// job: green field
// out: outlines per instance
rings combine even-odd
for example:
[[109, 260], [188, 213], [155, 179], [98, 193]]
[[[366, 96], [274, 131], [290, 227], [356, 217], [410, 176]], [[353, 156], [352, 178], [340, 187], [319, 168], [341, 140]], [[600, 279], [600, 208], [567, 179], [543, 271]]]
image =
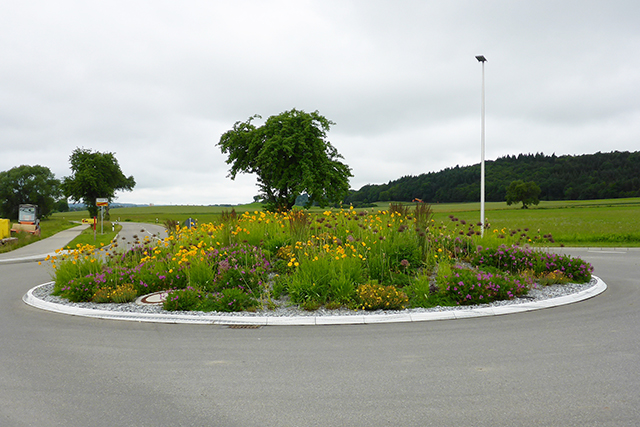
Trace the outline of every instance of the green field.
[[[573, 246], [640, 246], [640, 198], [593, 200], [583, 201], [543, 201], [537, 206], [526, 209], [510, 206], [503, 202], [485, 203], [485, 216], [490, 225], [489, 233], [494, 229], [514, 230], [527, 228], [542, 234], [551, 234], [558, 245]], [[111, 217], [112, 221], [129, 222], [162, 223], [169, 219], [183, 222], [190, 217], [202, 223], [219, 221], [222, 211], [230, 211], [232, 207], [210, 206], [189, 206], [157, 206], [111, 209]], [[480, 203], [467, 203], [463, 204], [432, 204], [435, 222], [451, 222], [450, 215], [471, 223], [477, 223], [480, 219]], [[78, 220], [88, 216], [87, 211], [54, 214], [53, 219]], [[236, 213], [261, 211], [261, 204], [253, 204], [233, 206]], [[386, 209], [389, 203], [377, 203], [379, 209]], [[322, 212], [320, 208], [314, 208], [311, 212]]]
[[109, 245], [123, 227], [120, 225], [116, 225], [112, 231], [111, 226], [104, 229], [102, 235], [100, 232], [100, 225], [95, 232], [91, 227], [86, 229], [65, 247], [75, 249], [79, 243], [79, 245], [90, 245], [98, 247]]
[[[557, 244], [568, 246], [640, 246], [640, 197], [631, 199], [617, 199], [582, 201], [562, 201], [542, 202], [536, 207], [525, 209], [509, 207], [504, 203], [487, 203], [485, 207], [485, 216], [490, 225], [490, 230], [499, 229], [515, 230], [520, 229], [539, 230], [543, 234], [551, 234]], [[433, 206], [435, 220], [449, 221], [448, 215], [453, 214], [457, 217], [469, 221], [478, 222], [480, 217], [478, 202], [473, 204], [437, 205]]]
[[51, 236], [59, 232], [73, 227], [77, 225], [61, 217], [55, 217], [40, 222], [41, 230], [41, 236], [35, 236], [28, 233], [20, 233], [13, 237], [18, 237], [18, 241], [4, 245], [0, 245], [0, 253], [11, 251]]

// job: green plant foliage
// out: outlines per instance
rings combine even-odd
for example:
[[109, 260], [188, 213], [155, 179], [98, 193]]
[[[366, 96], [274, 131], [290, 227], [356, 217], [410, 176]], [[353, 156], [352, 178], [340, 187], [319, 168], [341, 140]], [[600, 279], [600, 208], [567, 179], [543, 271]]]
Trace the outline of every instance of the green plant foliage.
[[96, 204], [96, 198], [104, 198], [113, 199], [117, 190], [132, 190], [136, 183], [133, 176], [126, 177], [122, 172], [114, 153], [104, 153], [96, 152], [86, 149], [76, 148], [70, 156], [70, 162], [72, 175], [63, 179], [62, 187], [65, 197], [78, 201], [82, 201], [87, 206], [90, 216], [95, 217], [99, 214]]
[[516, 204], [522, 201], [522, 208], [525, 209], [530, 205], [539, 205], [539, 197], [541, 190], [539, 186], [533, 181], [525, 182], [521, 180], [511, 182], [511, 183], [507, 189], [506, 194], [506, 201], [507, 205]]
[[229, 312], [246, 311], [254, 311], [258, 304], [256, 300], [252, 295], [241, 288], [228, 288], [216, 293], [208, 294], [203, 301], [199, 309], [203, 311]]
[[497, 300], [507, 300], [527, 294], [529, 287], [521, 278], [514, 276], [490, 273], [454, 266], [451, 276], [445, 277], [445, 286], [442, 292], [458, 305], [487, 304]]
[[203, 293], [198, 289], [189, 286], [184, 289], [174, 290], [168, 293], [167, 297], [163, 302], [163, 309], [170, 311], [189, 311], [198, 310], [202, 303]]
[[530, 270], [537, 276], [543, 276], [557, 271], [570, 280], [579, 283], [583, 283], [588, 282], [591, 278], [592, 266], [579, 259], [568, 256], [551, 253], [536, 252], [530, 249], [515, 246], [509, 247], [503, 245], [493, 248], [487, 248], [479, 247], [471, 260], [474, 265], [481, 267], [492, 267], [513, 273], [520, 274]]
[[0, 218], [8, 218], [14, 220], [18, 220], [19, 204], [33, 204], [38, 206], [38, 214], [40, 218], [47, 218], [54, 210], [56, 202], [61, 195], [60, 182], [47, 167], [37, 165], [33, 166], [22, 165], [0, 173]]
[[136, 290], [132, 284], [128, 283], [118, 285], [114, 288], [110, 286], [102, 286], [97, 288], [93, 296], [92, 301], [98, 303], [107, 303], [111, 302], [116, 303], [127, 303], [135, 300], [138, 295]]
[[[409, 210], [379, 211], [359, 211], [352, 208], [312, 214], [296, 211], [283, 213], [247, 212], [230, 219], [231, 223], [201, 223], [195, 228], [178, 228], [165, 239], [139, 241], [123, 253], [114, 244], [106, 254], [82, 246], [56, 260], [56, 294], [75, 301], [114, 301], [113, 294], [122, 294], [123, 301], [138, 296], [158, 291], [170, 291], [164, 307], [169, 310], [235, 311], [240, 310], [271, 309], [281, 303], [297, 304], [302, 309], [332, 308], [397, 309], [401, 307], [432, 307], [438, 305], [477, 304], [523, 296], [536, 281], [542, 284], [589, 280], [591, 267], [580, 260], [531, 250], [505, 243], [531, 239], [519, 232], [514, 235], [506, 230], [491, 234], [482, 241], [491, 243], [479, 248], [478, 226], [452, 216], [449, 222], [438, 224]], [[478, 269], [459, 268], [470, 263]]]
[[[547, 156], [542, 153], [510, 155], [486, 162], [486, 201], [504, 202], [507, 188], [511, 182], [519, 180], [536, 182], [541, 188], [540, 200], [583, 200], [640, 197], [640, 183], [637, 172], [640, 168], [640, 152], [616, 152], [599, 153], [574, 156]], [[344, 202], [352, 205], [389, 201], [410, 202], [416, 198], [429, 203], [445, 203], [478, 202], [480, 195], [480, 163], [466, 167], [455, 167], [416, 176], [405, 176], [387, 183], [378, 185], [368, 184], [356, 191], [349, 192]]]
[[95, 280], [96, 276], [89, 276], [87, 277], [82, 277], [71, 279], [67, 285], [61, 287], [58, 293], [61, 297], [67, 298], [70, 302], [80, 302], [91, 301], [101, 283], [101, 282]]
[[266, 209], [272, 211], [288, 211], [293, 207], [298, 196], [305, 193], [308, 195], [307, 206], [317, 203], [321, 206], [342, 201], [349, 189], [348, 180], [352, 175], [349, 167], [340, 161], [342, 157], [326, 139], [326, 135], [333, 123], [317, 112], [309, 113], [293, 109], [268, 118], [262, 126], [257, 127], [251, 122], [260, 116], [251, 117], [245, 122], [236, 122], [233, 129], [223, 134], [218, 144], [223, 154], [228, 154], [227, 164], [231, 164], [229, 175], [233, 180], [238, 173], [256, 173], [261, 193], [260, 197], [264, 200]]
[[402, 289], [408, 297], [408, 303], [410, 307], [429, 307], [431, 303], [432, 287], [430, 275], [422, 272], [416, 276], [412, 283]]
[[358, 306], [365, 310], [400, 310], [405, 308], [408, 302], [408, 296], [402, 291], [393, 286], [386, 286], [378, 284], [375, 280], [371, 282], [357, 286], [357, 294]]

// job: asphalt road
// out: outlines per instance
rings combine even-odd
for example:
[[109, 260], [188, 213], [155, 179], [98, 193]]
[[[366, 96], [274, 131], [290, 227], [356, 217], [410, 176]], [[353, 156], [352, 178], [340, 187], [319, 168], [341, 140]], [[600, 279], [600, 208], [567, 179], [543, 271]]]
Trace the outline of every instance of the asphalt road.
[[635, 426], [640, 424], [640, 251], [601, 252], [569, 251], [595, 264], [596, 272], [610, 287], [602, 295], [581, 303], [522, 314], [436, 322], [349, 326], [265, 327], [258, 329], [235, 329], [219, 326], [156, 324], [91, 319], [51, 313], [32, 308], [20, 300], [27, 290], [50, 279], [50, 268], [32, 263], [0, 265], [0, 426], [458, 426]]

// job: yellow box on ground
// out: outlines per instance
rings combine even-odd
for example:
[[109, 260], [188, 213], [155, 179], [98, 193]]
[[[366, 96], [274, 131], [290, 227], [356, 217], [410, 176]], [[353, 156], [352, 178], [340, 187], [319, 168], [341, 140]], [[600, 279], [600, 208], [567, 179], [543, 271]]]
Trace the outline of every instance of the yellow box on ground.
[[11, 237], [10, 228], [10, 220], [8, 219], [0, 219], [0, 239], [8, 238]]

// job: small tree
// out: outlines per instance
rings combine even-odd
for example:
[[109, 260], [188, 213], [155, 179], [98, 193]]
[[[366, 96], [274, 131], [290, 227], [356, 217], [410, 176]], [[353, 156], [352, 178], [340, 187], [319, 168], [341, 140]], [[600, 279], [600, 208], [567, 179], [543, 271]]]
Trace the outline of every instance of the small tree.
[[115, 192], [121, 190], [132, 190], [136, 183], [133, 176], [127, 177], [123, 174], [114, 153], [93, 152], [87, 149], [76, 148], [70, 156], [72, 176], [63, 178], [62, 189], [66, 197], [78, 202], [82, 201], [87, 207], [91, 216], [97, 216], [98, 210], [96, 203], [96, 198], [108, 198], [110, 202], [115, 196]]
[[328, 120], [317, 112], [308, 113], [294, 109], [268, 118], [263, 126], [257, 127], [251, 122], [260, 116], [252, 116], [245, 122], [235, 122], [233, 129], [222, 135], [218, 144], [223, 154], [228, 154], [227, 164], [231, 164], [229, 175], [233, 180], [238, 172], [257, 174], [261, 197], [265, 202], [267, 210], [289, 211], [295, 205], [296, 197], [304, 193], [308, 194], [307, 206], [316, 203], [323, 207], [332, 202], [341, 202], [348, 192], [349, 188], [348, 178], [352, 176], [349, 167], [337, 159], [343, 158], [326, 139], [327, 132], [334, 123]]
[[69, 206], [68, 202], [66, 198], [62, 198], [55, 203], [54, 210], [58, 212], [69, 212]]
[[26, 165], [22, 165], [0, 173], [0, 216], [12, 219], [18, 219], [19, 204], [33, 204], [38, 205], [38, 212], [40, 217], [45, 218], [49, 216], [53, 211], [56, 200], [61, 196], [60, 182], [48, 168], [40, 165], [30, 166]]
[[538, 205], [539, 203], [539, 197], [541, 190], [539, 186], [533, 181], [525, 182], [521, 180], [511, 182], [511, 183], [507, 189], [506, 196], [506, 201], [508, 205], [515, 204], [522, 202], [522, 208], [527, 209], [529, 204]]

